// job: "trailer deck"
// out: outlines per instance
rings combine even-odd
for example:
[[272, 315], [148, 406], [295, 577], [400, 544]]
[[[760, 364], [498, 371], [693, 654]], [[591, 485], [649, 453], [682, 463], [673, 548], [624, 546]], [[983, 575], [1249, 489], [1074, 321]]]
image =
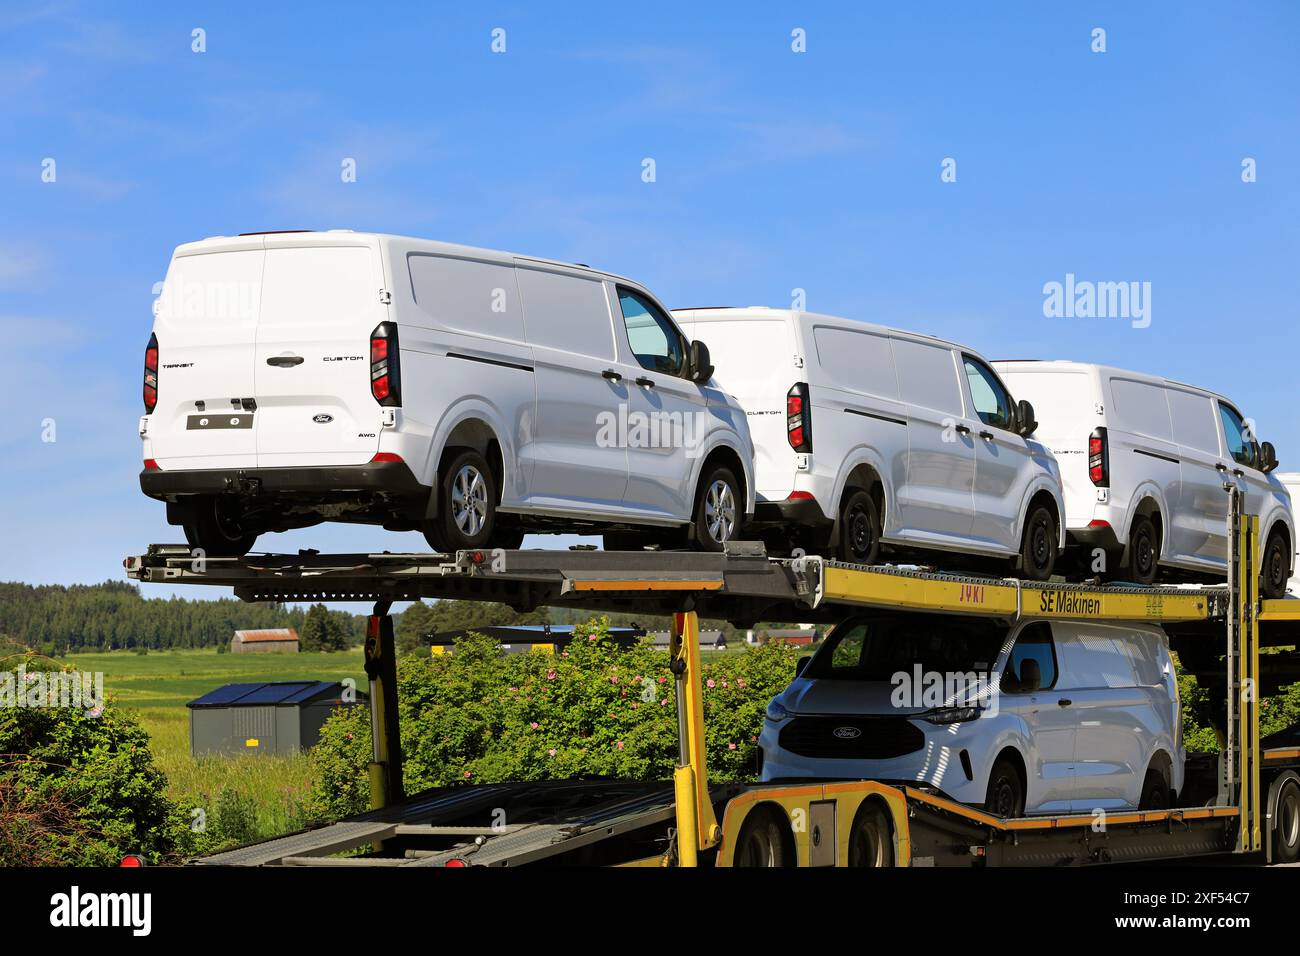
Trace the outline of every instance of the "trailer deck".
[[[224, 865], [520, 865], [534, 862], [651, 865], [739, 864], [751, 813], [778, 815], [790, 845], [767, 855], [806, 865], [847, 865], [862, 861], [866, 829], [887, 818], [891, 845], [874, 858], [898, 865], [1062, 865], [1174, 858], [1225, 852], [1272, 852], [1279, 812], [1294, 813], [1300, 799], [1300, 735], [1260, 741], [1258, 691], [1300, 673], [1295, 654], [1260, 654], [1260, 647], [1300, 646], [1300, 599], [1260, 601], [1256, 590], [1257, 518], [1240, 515], [1234, 498], [1231, 572], [1227, 584], [1207, 587], [1040, 583], [905, 567], [851, 565], [818, 557], [770, 558], [759, 544], [736, 543], [721, 553], [504, 550], [433, 554], [408, 553], [263, 555], [204, 559], [183, 545], [155, 545], [123, 561], [129, 577], [142, 582], [230, 587], [247, 601], [374, 601], [366, 643], [374, 748], [370, 777], [373, 810], [323, 828], [212, 855], [200, 863]], [[706, 786], [697, 624], [702, 615], [748, 626], [760, 620], [838, 621], [862, 608], [994, 618], [1146, 622], [1164, 626], [1186, 667], [1224, 694], [1223, 748], [1210, 798], [1199, 805], [1162, 810], [999, 818], [908, 781], [804, 781]], [[463, 786], [403, 798], [390, 604], [424, 597], [496, 601], [524, 610], [546, 605], [601, 611], [674, 615], [668, 662], [677, 688], [680, 760], [672, 783], [590, 780]], [[371, 846], [364, 856], [338, 855]]]

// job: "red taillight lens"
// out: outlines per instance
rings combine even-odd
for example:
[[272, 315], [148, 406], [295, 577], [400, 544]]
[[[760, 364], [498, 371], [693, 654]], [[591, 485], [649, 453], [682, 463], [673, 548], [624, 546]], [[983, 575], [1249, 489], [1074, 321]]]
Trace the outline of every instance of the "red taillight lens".
[[401, 463], [403, 460], [400, 455], [394, 453], [380, 452], [374, 455], [371, 460], [372, 463], [377, 463], [390, 462]]
[[146, 350], [143, 386], [143, 398], [146, 414], [151, 413], [155, 409], [157, 401], [158, 370], [159, 364], [159, 349], [156, 334], [151, 334]]
[[391, 322], [382, 322], [373, 330], [370, 341], [370, 371], [372, 395], [379, 404], [386, 406], [400, 406], [400, 354], [397, 336], [397, 325]]
[[1088, 438], [1088, 466], [1089, 478], [1096, 487], [1109, 487], [1108, 444], [1106, 428], [1097, 428]]
[[796, 383], [787, 393], [787, 428], [789, 445], [797, 452], [806, 453], [812, 452], [810, 410], [807, 383]]
[[145, 471], [156, 471], [161, 470], [156, 460], [149, 458], [151, 459], [144, 459], [143, 466]]
[[135, 854], [128, 854], [121, 859], [118, 867], [125, 868], [141, 868], [145, 866], [145, 862], [142, 856]]

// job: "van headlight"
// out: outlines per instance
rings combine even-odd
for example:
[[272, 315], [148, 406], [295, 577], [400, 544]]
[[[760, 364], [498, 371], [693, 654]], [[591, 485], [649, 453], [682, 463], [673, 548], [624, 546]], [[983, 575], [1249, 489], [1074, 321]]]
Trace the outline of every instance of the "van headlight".
[[775, 698], [767, 705], [766, 712], [766, 718], [774, 722], [780, 722], [790, 718], [794, 715], [784, 707], [780, 702], [779, 698]]
[[980, 713], [980, 708], [974, 707], [955, 707], [938, 709], [919, 715], [923, 719], [931, 723], [941, 725], [948, 725], [977, 719]]

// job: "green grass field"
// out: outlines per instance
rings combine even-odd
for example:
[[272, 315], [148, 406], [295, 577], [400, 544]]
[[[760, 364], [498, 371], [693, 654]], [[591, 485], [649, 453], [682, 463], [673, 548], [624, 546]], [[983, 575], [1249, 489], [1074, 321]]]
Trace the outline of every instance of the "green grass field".
[[200, 650], [153, 651], [146, 655], [118, 652], [68, 655], [67, 664], [83, 672], [104, 672], [104, 690], [116, 705], [135, 710], [151, 739], [156, 763], [168, 778], [168, 795], [186, 809], [203, 808], [210, 818], [228, 790], [227, 801], [236, 795], [249, 809], [246, 837], [269, 837], [295, 828], [301, 821], [299, 812], [311, 789], [311, 766], [306, 754], [287, 757], [253, 755], [190, 757], [187, 702], [228, 683], [308, 679], [335, 680], [352, 677], [363, 690], [366, 685], [360, 648], [334, 653], [221, 655], [211, 648]]

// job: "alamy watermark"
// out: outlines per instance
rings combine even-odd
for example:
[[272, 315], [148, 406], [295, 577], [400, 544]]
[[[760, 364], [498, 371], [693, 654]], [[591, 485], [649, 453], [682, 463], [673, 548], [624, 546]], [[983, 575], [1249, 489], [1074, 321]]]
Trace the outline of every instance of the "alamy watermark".
[[617, 411], [605, 410], [596, 415], [596, 445], [601, 448], [645, 448], [684, 449], [688, 458], [698, 457], [708, 426], [708, 413], [699, 411], [649, 411], [630, 410], [626, 403], [619, 403]]
[[0, 671], [0, 708], [69, 708], [83, 710], [88, 717], [97, 717], [102, 714], [105, 701], [103, 672], [55, 671], [28, 671], [23, 664], [15, 671]]
[[1149, 281], [1094, 282], [1089, 280], [1077, 280], [1073, 273], [1067, 273], [1064, 282], [1050, 281], [1043, 285], [1042, 290], [1044, 296], [1043, 313], [1046, 318], [1111, 318], [1130, 319], [1133, 328], [1148, 328], [1151, 323], [1152, 287]]

